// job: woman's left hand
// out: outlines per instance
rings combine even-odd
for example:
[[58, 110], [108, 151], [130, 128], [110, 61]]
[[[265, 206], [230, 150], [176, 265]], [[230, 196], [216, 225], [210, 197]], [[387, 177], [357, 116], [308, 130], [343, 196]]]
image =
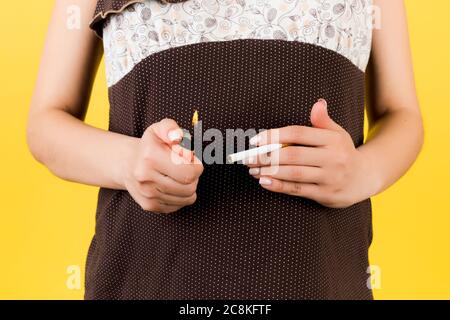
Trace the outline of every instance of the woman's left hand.
[[252, 138], [249, 142], [253, 145], [259, 146], [271, 143], [292, 144], [268, 155], [261, 156], [257, 159], [249, 159], [244, 163], [250, 167], [250, 174], [259, 179], [260, 185], [267, 190], [311, 199], [325, 206], [336, 208], [347, 207], [372, 196], [371, 176], [368, 162], [360, 151], [355, 147], [352, 139], [348, 132], [330, 118], [327, 111], [327, 102], [321, 98], [313, 107], [311, 113], [311, 121], [314, 127], [300, 126], [292, 126], [265, 131]]

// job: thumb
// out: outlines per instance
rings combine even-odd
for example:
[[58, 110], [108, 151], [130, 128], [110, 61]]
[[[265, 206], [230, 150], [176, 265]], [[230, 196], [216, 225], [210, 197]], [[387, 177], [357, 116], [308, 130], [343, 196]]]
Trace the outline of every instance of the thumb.
[[174, 120], [170, 119], [164, 119], [159, 122], [155, 123], [150, 127], [153, 134], [157, 137], [162, 141], [168, 145], [177, 144], [182, 140], [183, 136], [183, 131]]
[[329, 115], [327, 109], [328, 106], [326, 100], [320, 98], [313, 106], [311, 112], [311, 122], [314, 127], [323, 129], [327, 129], [337, 131], [341, 131], [344, 129], [340, 125], [335, 122]]

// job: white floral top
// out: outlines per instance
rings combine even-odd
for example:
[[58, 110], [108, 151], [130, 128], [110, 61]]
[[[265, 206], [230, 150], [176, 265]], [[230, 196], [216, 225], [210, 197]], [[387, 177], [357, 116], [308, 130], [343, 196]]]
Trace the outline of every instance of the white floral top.
[[119, 13], [108, 17], [103, 33], [108, 86], [112, 86], [127, 74], [138, 63], [153, 53], [174, 47], [208, 41], [220, 41], [251, 38], [256, 39], [277, 39], [291, 41], [298, 41], [317, 45], [337, 52], [350, 60], [364, 72], [369, 60], [372, 36], [371, 29], [372, 18], [371, 11], [371, 0], [190, 0], [180, 3], [165, 4], [155, 0], [140, 0]]

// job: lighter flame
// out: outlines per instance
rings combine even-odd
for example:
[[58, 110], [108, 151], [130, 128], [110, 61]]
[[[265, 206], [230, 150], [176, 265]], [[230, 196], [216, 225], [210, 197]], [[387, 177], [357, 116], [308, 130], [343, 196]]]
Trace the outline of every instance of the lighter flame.
[[195, 126], [197, 125], [198, 121], [198, 112], [196, 109], [195, 111], [192, 118], [192, 125]]

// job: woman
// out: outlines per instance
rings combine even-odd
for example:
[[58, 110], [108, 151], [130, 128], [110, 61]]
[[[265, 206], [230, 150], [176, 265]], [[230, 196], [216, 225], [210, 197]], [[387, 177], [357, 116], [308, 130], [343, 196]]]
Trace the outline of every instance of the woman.
[[[101, 0], [96, 3], [79, 0], [58, 0], [54, 10], [29, 119], [28, 142], [33, 155], [60, 178], [100, 187], [95, 234], [89, 250], [86, 267], [86, 299], [373, 299], [368, 280], [368, 250], [372, 240], [371, 209], [370, 197], [383, 191], [405, 173], [419, 153], [423, 138], [421, 117], [415, 92], [404, 6], [401, 0], [303, 0], [227, 0]], [[246, 165], [202, 164], [202, 159], [180, 153], [181, 128], [191, 128], [192, 112], [199, 109], [203, 130], [216, 129], [225, 135], [228, 129], [269, 129], [250, 139], [252, 145], [262, 145], [275, 141], [288, 146], [263, 157], [246, 161]], [[110, 129], [106, 132], [83, 123], [92, 83], [104, 49], [110, 101]], [[81, 10], [82, 27], [79, 31], [66, 28], [67, 7], [75, 2]], [[370, 129], [366, 143], [363, 130], [365, 86]], [[380, 18], [380, 27], [371, 31], [373, 17]], [[97, 37], [88, 28], [87, 17], [92, 17], [90, 25]]]

